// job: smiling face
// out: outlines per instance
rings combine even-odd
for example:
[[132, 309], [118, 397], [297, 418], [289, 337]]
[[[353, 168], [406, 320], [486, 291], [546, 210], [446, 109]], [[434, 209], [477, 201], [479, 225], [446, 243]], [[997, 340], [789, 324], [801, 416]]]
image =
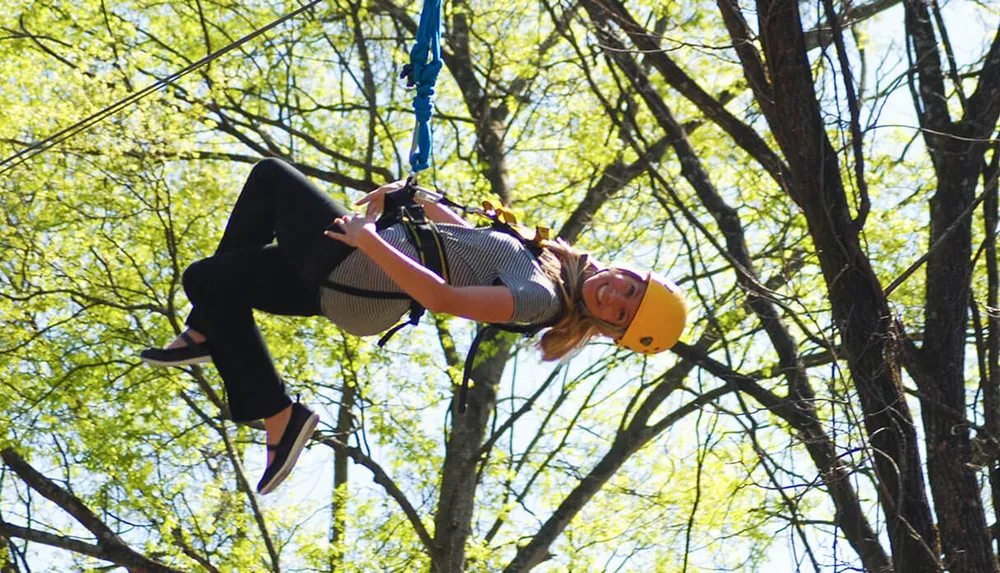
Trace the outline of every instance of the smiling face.
[[[581, 292], [583, 300], [590, 314], [612, 325], [626, 329], [631, 322], [646, 292], [646, 284], [644, 279], [627, 270], [615, 267], [599, 270], [584, 281]], [[613, 338], [618, 334], [602, 328], [602, 333]]]

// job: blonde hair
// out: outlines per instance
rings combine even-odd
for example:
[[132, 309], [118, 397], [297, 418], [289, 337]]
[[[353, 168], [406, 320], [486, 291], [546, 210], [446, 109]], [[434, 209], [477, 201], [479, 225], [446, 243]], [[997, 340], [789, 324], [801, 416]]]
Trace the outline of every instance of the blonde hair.
[[563, 313], [556, 323], [543, 334], [537, 345], [546, 361], [558, 360], [571, 355], [580, 349], [592, 338], [610, 330], [616, 337], [624, 334], [623, 329], [609, 324], [595, 317], [589, 313], [582, 298], [582, 289], [584, 281], [598, 271], [599, 267], [582, 251], [557, 238], [558, 239], [541, 241], [542, 251], [538, 259], [543, 271], [558, 286], [563, 305]]

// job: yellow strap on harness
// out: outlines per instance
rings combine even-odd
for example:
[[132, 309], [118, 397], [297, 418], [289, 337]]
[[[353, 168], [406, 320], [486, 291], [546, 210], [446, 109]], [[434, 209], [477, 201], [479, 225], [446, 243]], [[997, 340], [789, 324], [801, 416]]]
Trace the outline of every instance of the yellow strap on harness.
[[516, 215], [509, 209], [499, 204], [494, 205], [492, 201], [488, 200], [484, 200], [482, 204], [485, 216], [495, 221], [499, 221], [511, 225], [517, 225], [517, 220]]
[[543, 226], [536, 226], [534, 230], [534, 235], [531, 236], [529, 228], [521, 226], [517, 224], [517, 217], [512, 210], [499, 204], [495, 204], [489, 200], [482, 201], [483, 209], [482, 215], [496, 223], [501, 223], [517, 234], [523, 242], [537, 246], [541, 246], [541, 242], [550, 239], [550, 228]]

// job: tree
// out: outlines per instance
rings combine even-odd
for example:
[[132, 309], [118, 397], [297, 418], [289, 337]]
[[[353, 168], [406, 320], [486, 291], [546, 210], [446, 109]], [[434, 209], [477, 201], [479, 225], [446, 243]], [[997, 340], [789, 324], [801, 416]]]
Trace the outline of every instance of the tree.
[[[996, 571], [990, 519], [998, 452], [1000, 345], [995, 244], [1000, 46], [996, 12], [970, 2], [942, 8], [923, 1], [801, 4], [775, 1], [666, 4], [599, 2], [518, 4], [458, 2], [446, 4], [445, 69], [436, 96], [434, 182], [468, 203], [492, 195], [607, 260], [626, 254], [679, 280], [689, 296], [693, 321], [674, 353], [646, 360], [598, 345], [566, 364], [541, 367], [524, 340], [493, 336], [474, 371], [468, 411], [458, 415], [453, 402], [472, 325], [437, 318], [380, 353], [319, 320], [262, 318], [278, 367], [327, 418], [307, 460], [333, 460], [325, 494], [260, 501], [249, 489], [262, 436], [257, 427], [232, 425], [214, 369], [149, 370], [134, 359], [137, 349], [177, 333], [186, 308], [178, 279], [186, 264], [210, 252], [238, 182], [260, 156], [283, 156], [345, 201], [404, 171], [412, 114], [395, 74], [416, 28], [415, 7], [377, 0], [322, 4], [110, 119], [4, 173], [0, 271], [0, 410], [4, 427], [0, 481], [0, 565], [14, 571], [48, 555], [88, 567], [104, 561], [135, 570], [426, 569], [436, 571], [561, 569], [756, 570], [782, 530], [802, 571], [859, 565], [870, 571]], [[170, 3], [16, 3], [3, 18], [5, 76], [16, 79], [0, 95], [11, 119], [0, 131], [3, 158], [291, 11], [281, 3]], [[954, 49], [946, 23], [959, 8], [985, 19], [989, 36], [965, 52]], [[919, 130], [896, 126], [879, 114], [908, 87]], [[894, 27], [903, 46], [871, 58], [872, 31]]]

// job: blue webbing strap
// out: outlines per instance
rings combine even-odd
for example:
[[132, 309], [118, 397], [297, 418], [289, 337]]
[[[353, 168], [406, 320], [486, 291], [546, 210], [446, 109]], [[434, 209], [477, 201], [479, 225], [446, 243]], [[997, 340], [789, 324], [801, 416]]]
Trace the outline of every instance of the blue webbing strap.
[[442, 67], [440, 55], [441, 31], [441, 0], [424, 0], [416, 41], [410, 53], [410, 64], [406, 65], [401, 76], [408, 80], [408, 87], [416, 86], [417, 91], [413, 103], [416, 121], [410, 155], [412, 173], [420, 172], [428, 167], [430, 158], [432, 141], [430, 122], [432, 111], [432, 98], [437, 77]]

